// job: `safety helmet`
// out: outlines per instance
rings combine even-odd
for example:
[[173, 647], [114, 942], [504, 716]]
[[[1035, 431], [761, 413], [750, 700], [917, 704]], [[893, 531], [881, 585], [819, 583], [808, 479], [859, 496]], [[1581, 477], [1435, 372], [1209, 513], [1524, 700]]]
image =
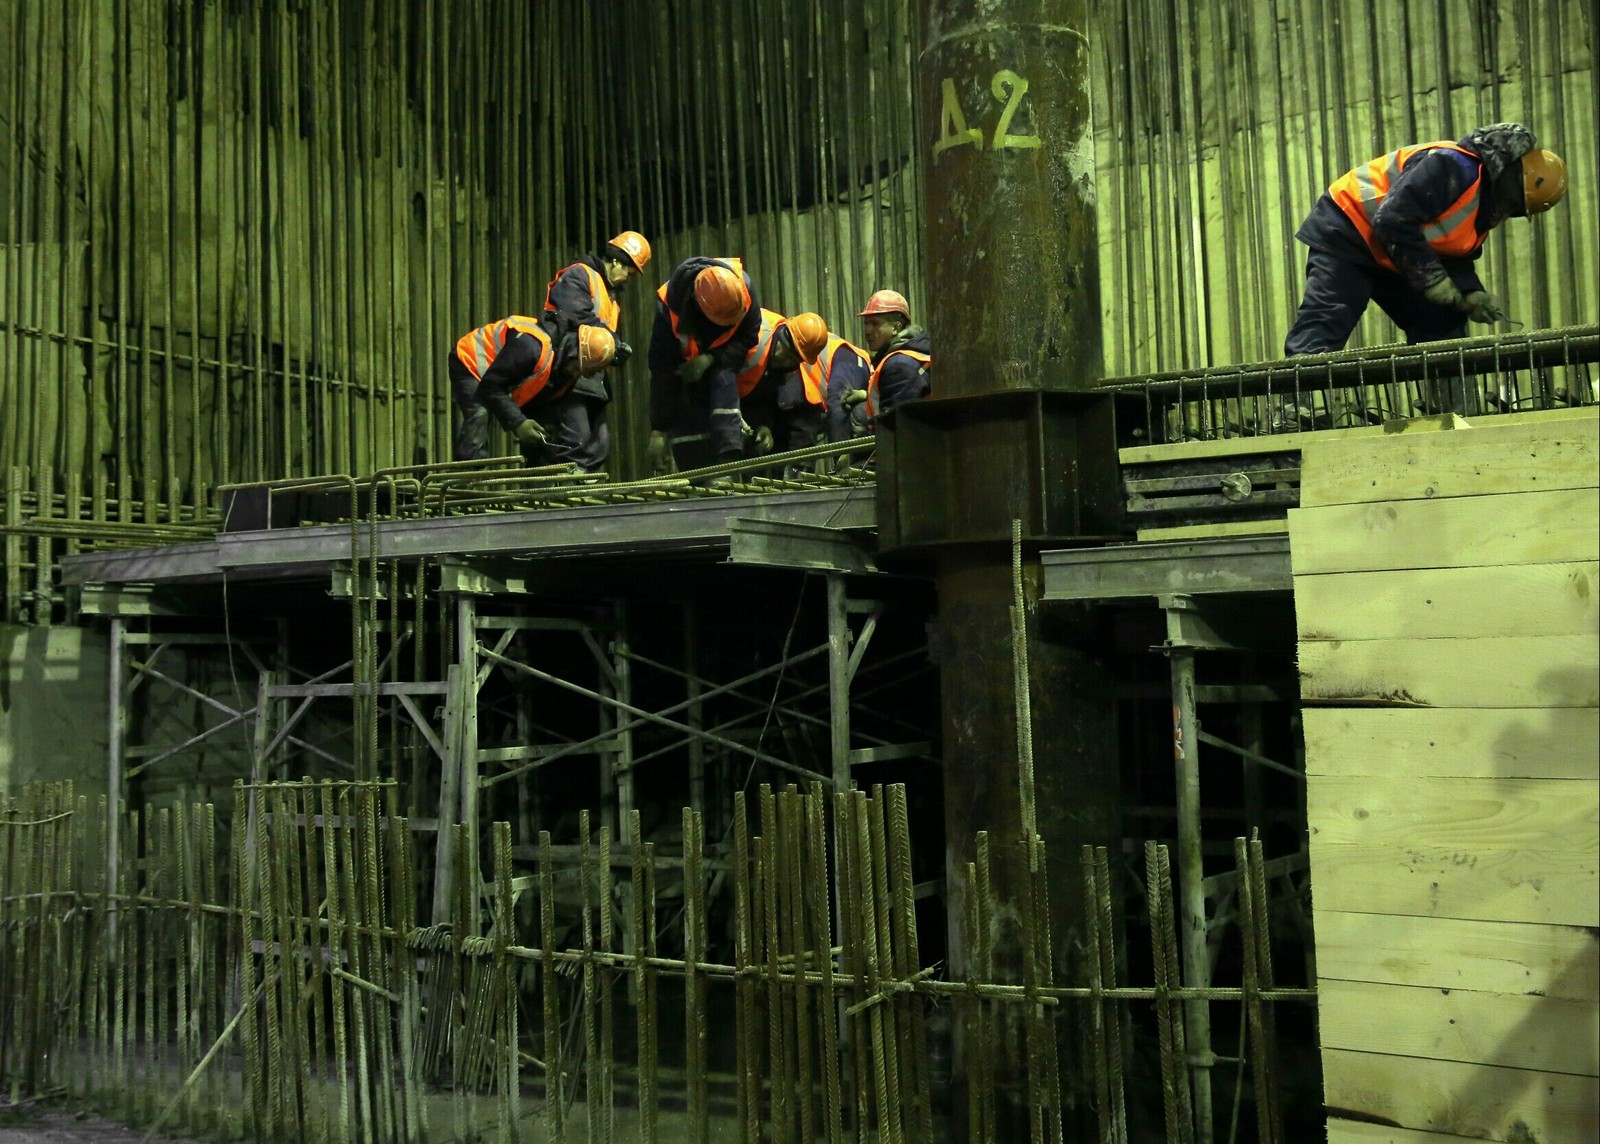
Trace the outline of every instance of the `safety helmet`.
[[609, 330], [601, 326], [586, 324], [578, 327], [578, 362], [580, 374], [589, 375], [609, 365], [615, 356], [616, 347], [615, 338]]
[[704, 316], [717, 325], [732, 326], [744, 319], [749, 303], [740, 275], [725, 266], [712, 266], [701, 270], [696, 277], [694, 287], [695, 300]]
[[633, 231], [623, 231], [609, 241], [609, 245], [617, 248], [625, 254], [632, 263], [635, 269], [642, 272], [652, 256], [649, 243], [640, 233]]
[[829, 332], [825, 321], [820, 315], [813, 312], [805, 312], [789, 318], [786, 323], [793, 344], [802, 361], [808, 365], [815, 363], [827, 343]]
[[1567, 184], [1567, 173], [1565, 164], [1559, 156], [1548, 150], [1534, 149], [1524, 154], [1521, 163], [1526, 213], [1530, 216], [1548, 211], [1565, 196]]
[[862, 312], [857, 316], [864, 317], [881, 314], [900, 314], [910, 321], [910, 311], [908, 302], [900, 292], [884, 288], [872, 294]]

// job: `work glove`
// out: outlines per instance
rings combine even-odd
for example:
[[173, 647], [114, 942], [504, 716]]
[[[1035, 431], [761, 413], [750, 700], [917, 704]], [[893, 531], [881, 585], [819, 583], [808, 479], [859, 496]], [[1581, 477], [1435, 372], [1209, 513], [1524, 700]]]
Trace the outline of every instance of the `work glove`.
[[647, 464], [652, 476], [664, 476], [672, 471], [673, 460], [670, 447], [663, 432], [652, 431], [649, 436], [647, 447]]
[[542, 426], [537, 422], [528, 418], [518, 425], [515, 431], [515, 435], [519, 446], [525, 450], [529, 447], [545, 443], [547, 438]]
[[1486, 291], [1479, 290], [1466, 294], [1460, 306], [1467, 311], [1469, 320], [1475, 323], [1486, 324], [1509, 320], [1508, 316], [1496, 298]]
[[771, 429], [766, 426], [760, 426], [754, 429], [753, 436], [757, 455], [764, 455], [774, 450], [774, 437]]
[[862, 389], [854, 389], [844, 393], [842, 397], [842, 404], [845, 409], [849, 409], [865, 401], [868, 395], [866, 390]]
[[677, 369], [677, 378], [686, 383], [696, 383], [701, 379], [710, 367], [713, 360], [712, 355], [702, 354], [683, 362]]
[[1437, 305], [1460, 310], [1466, 309], [1462, 294], [1453, 281], [1447, 277], [1441, 277], [1424, 288], [1423, 295], [1429, 301]]
[[611, 364], [615, 367], [620, 367], [625, 364], [633, 352], [630, 344], [623, 340], [616, 338], [614, 355]]

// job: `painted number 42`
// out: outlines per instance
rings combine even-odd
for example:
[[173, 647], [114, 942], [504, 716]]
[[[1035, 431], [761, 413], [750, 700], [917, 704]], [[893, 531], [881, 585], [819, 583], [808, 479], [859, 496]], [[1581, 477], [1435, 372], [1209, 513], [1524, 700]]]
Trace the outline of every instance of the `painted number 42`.
[[[1017, 135], [1008, 133], [1012, 121], [1029, 87], [1027, 80], [1009, 69], [1002, 69], [994, 73], [990, 86], [991, 93], [1003, 107], [989, 144], [991, 150], [1040, 148], [1041, 140], [1037, 134]], [[940, 116], [940, 135], [934, 144], [933, 155], [935, 160], [945, 151], [956, 147], [970, 145], [981, 152], [984, 145], [982, 130], [969, 127], [957, 97], [953, 78], [946, 78], [942, 84], [942, 106]]]

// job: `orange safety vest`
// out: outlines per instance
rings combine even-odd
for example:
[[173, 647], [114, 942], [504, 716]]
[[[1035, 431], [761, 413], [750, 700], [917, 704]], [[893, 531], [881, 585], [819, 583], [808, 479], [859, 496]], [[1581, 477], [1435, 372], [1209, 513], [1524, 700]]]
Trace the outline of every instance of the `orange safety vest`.
[[772, 339], [778, 327], [786, 319], [780, 314], [762, 307], [761, 314], [761, 324], [757, 342], [747, 354], [736, 378], [740, 398], [747, 396], [756, 386], [766, 369], [772, 346]]
[[801, 363], [800, 370], [808, 403], [826, 409], [827, 403], [828, 381], [835, 356], [840, 348], [848, 348], [858, 354], [864, 362], [870, 361], [870, 355], [839, 336], [830, 334], [826, 344], [816, 363], [809, 364]]
[[574, 263], [560, 271], [547, 288], [545, 310], [554, 310], [551, 300], [551, 293], [555, 284], [566, 272], [574, 267], [578, 267], [586, 271], [591, 296], [594, 302], [596, 313], [603, 324], [614, 333], [618, 331], [621, 309], [620, 304], [613, 299], [603, 276], [585, 263]]
[[[702, 351], [694, 337], [679, 333], [680, 316], [667, 306], [672, 331], [680, 345], [680, 349], [685, 360], [698, 356]], [[733, 270], [740, 278], [741, 289], [746, 310], [751, 302], [749, 288], [744, 282], [744, 270], [741, 258], [721, 257], [714, 260]], [[738, 329], [737, 323], [714, 340], [706, 349], [711, 350], [719, 347], [728, 341]], [[657, 290], [658, 297], [665, 307], [667, 297], [667, 284], [663, 283]]]
[[533, 337], [540, 343], [540, 352], [534, 371], [511, 391], [510, 396], [517, 405], [524, 405], [542, 391], [550, 382], [554, 361], [553, 350], [548, 336], [533, 317], [513, 315], [463, 335], [456, 344], [456, 354], [474, 378], [480, 381], [505, 345], [511, 333], [522, 333]]
[[[1344, 174], [1329, 187], [1329, 196], [1356, 227], [1378, 263], [1387, 269], [1396, 270], [1395, 264], [1375, 235], [1372, 220], [1395, 179], [1417, 153], [1435, 149], [1449, 149], [1477, 159], [1476, 155], [1452, 142], [1440, 141], [1403, 148], [1379, 157]], [[1462, 258], [1474, 254], [1483, 244], [1485, 236], [1479, 233], [1476, 225], [1483, 179], [1481, 165], [1479, 176], [1465, 192], [1444, 212], [1424, 225], [1423, 230], [1430, 247], [1440, 256]]]
[[878, 395], [880, 374], [889, 360], [897, 354], [903, 355], [921, 364], [921, 372], [926, 372], [932, 361], [931, 356], [920, 352], [907, 349], [896, 349], [885, 355], [873, 370], [869, 380], [865, 404], [869, 419], [874, 418], [878, 411]]

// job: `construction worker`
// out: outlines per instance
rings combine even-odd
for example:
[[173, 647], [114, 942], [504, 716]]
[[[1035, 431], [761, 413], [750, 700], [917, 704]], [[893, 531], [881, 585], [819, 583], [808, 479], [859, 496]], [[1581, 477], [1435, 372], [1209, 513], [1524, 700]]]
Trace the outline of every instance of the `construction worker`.
[[820, 395], [825, 412], [828, 440], [834, 442], [847, 440], [853, 435], [850, 420], [850, 407], [846, 403], [846, 396], [859, 391], [864, 401], [871, 373], [870, 355], [864, 350], [831, 333], [816, 363], [802, 366], [800, 371], [805, 383], [807, 401], [815, 401], [813, 394]]
[[1530, 217], [1551, 209], [1566, 193], [1566, 168], [1559, 155], [1535, 148], [1534, 135], [1520, 123], [1500, 123], [1478, 128], [1457, 142], [1442, 141], [1404, 147], [1346, 172], [1321, 196], [1295, 236], [1309, 247], [1304, 298], [1283, 347], [1287, 356], [1343, 349], [1370, 300], [1377, 302], [1413, 343], [1465, 336], [1468, 321], [1484, 324], [1507, 320], [1503, 307], [1484, 287], [1473, 267], [1489, 231], [1511, 217]]
[[696, 256], [679, 263], [659, 290], [648, 361], [651, 376], [650, 433], [646, 458], [653, 474], [669, 472], [674, 459], [681, 470], [741, 458], [744, 452], [744, 422], [740, 414], [736, 376], [759, 339], [762, 315], [752, 282], [739, 259]]
[[757, 454], [771, 451], [780, 440], [786, 450], [813, 445], [823, 428], [824, 411], [822, 390], [811, 393], [800, 370], [815, 365], [829, 338], [826, 320], [811, 311], [788, 318], [774, 311], [763, 309], [757, 344], [751, 349], [735, 378], [740, 400], [741, 414], [750, 427]]
[[514, 314], [461, 336], [446, 360], [453, 395], [461, 418], [455, 436], [453, 455], [456, 460], [483, 459], [490, 455], [488, 445], [490, 415], [514, 436], [527, 463], [551, 464], [574, 460], [568, 447], [547, 441], [546, 429], [533, 415], [543, 416], [582, 378], [596, 376], [612, 362], [616, 345], [612, 333], [602, 326], [579, 325], [562, 318], [544, 321]]
[[893, 290], [884, 289], [874, 292], [858, 316], [862, 318], [867, 345], [871, 353], [872, 370], [865, 389], [846, 392], [843, 398], [853, 428], [858, 435], [870, 432], [875, 425], [877, 415], [905, 402], [926, 396], [931, 390], [931, 345], [927, 331], [911, 322], [909, 305], [903, 295]]
[[[616, 336], [616, 351], [611, 365], [621, 367], [631, 355], [631, 346], [619, 336], [622, 297], [630, 280], [643, 272], [652, 254], [647, 240], [636, 231], [623, 231], [593, 254], [585, 255], [561, 270], [549, 284], [543, 312], [548, 319], [560, 313], [576, 323], [602, 326]], [[606, 407], [611, 397], [603, 373], [579, 378], [570, 391], [540, 417], [550, 431], [553, 443], [585, 471], [600, 471], [609, 456], [609, 432], [606, 421]]]

